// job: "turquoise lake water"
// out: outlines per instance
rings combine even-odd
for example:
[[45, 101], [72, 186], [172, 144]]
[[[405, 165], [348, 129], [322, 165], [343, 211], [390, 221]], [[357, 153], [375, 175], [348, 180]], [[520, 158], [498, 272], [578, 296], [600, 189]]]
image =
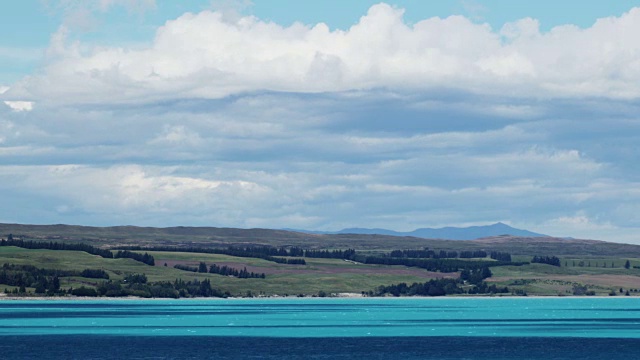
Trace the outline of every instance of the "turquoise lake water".
[[[13, 358], [31, 358], [34, 344], [49, 344], [50, 350], [65, 344], [73, 344], [71, 353], [61, 353], [58, 358], [102, 358], [79, 352], [85, 343], [88, 352], [97, 343], [113, 347], [128, 343], [132, 350], [122, 355], [128, 358], [189, 358], [184, 351], [178, 356], [171, 355], [172, 349], [191, 343], [207, 344], [218, 352], [212, 358], [254, 357], [236, 352], [225, 353], [231, 345], [243, 347], [242, 352], [253, 348], [235, 344], [242, 339], [241, 344], [262, 344], [260, 349], [276, 349], [275, 344], [287, 344], [291, 348], [300, 348], [303, 353], [289, 352], [285, 355], [261, 350], [259, 358], [305, 358], [329, 352], [333, 358], [347, 357], [363, 351], [361, 358], [369, 358], [374, 354], [382, 358], [394, 358], [398, 351], [384, 353], [393, 346], [418, 347], [417, 352], [404, 354], [405, 358], [431, 358], [419, 350], [425, 345], [454, 347], [475, 342], [500, 344], [501, 354], [484, 355], [471, 352], [451, 358], [480, 359], [523, 359], [527, 356], [513, 357], [510, 349], [525, 345], [524, 352], [536, 353], [534, 349], [557, 346], [556, 354], [561, 354], [569, 342], [578, 349], [566, 354], [574, 354], [594, 346], [602, 346], [602, 355], [613, 346], [621, 352], [627, 347], [640, 357], [640, 298], [390, 298], [365, 298], [361, 299], [246, 299], [220, 300], [4, 301], [0, 301], [0, 344], [0, 351], [17, 351], [15, 346], [22, 346], [23, 352], [15, 353]], [[135, 351], [142, 344], [154, 344], [155, 349], [166, 347], [160, 357], [144, 357]], [[590, 349], [588, 356], [597, 356], [599, 350]], [[338, 342], [347, 350], [340, 352], [335, 346]], [[446, 358], [445, 353], [435, 354], [433, 358]], [[11, 339], [12, 347], [8, 347], [3, 339]]]

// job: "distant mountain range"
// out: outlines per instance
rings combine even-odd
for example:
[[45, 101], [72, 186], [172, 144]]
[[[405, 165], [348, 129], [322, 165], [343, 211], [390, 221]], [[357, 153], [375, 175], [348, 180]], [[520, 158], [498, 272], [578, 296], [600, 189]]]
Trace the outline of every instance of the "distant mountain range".
[[337, 231], [313, 231], [294, 229], [284, 229], [287, 230], [313, 234], [357, 234], [401, 236], [410, 236], [431, 239], [468, 240], [503, 235], [507, 235], [525, 237], [548, 237], [548, 235], [536, 233], [526, 230], [515, 228], [500, 222], [494, 224], [482, 226], [460, 227], [426, 228], [422, 228], [407, 232], [400, 232], [386, 229], [372, 228], [374, 229], [362, 228], [349, 228]]

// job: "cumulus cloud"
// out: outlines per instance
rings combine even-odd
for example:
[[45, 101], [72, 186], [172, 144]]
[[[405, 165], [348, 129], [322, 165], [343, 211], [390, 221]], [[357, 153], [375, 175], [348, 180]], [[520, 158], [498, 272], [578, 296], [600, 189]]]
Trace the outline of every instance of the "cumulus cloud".
[[[382, 3], [371, 7], [358, 23], [348, 29], [331, 31], [325, 24], [305, 25], [298, 23], [286, 27], [250, 16], [227, 18], [223, 12], [206, 11], [185, 14], [159, 28], [154, 39], [147, 48], [100, 47], [79, 49], [77, 43], [53, 43], [53, 47], [60, 48], [60, 56], [46, 66], [42, 75], [32, 76], [17, 84], [12, 91], [38, 99], [47, 99], [62, 102], [118, 102], [181, 97], [221, 98], [233, 94], [256, 91], [327, 92], [380, 88], [403, 90], [453, 88], [476, 93], [496, 93], [522, 96], [636, 98], [640, 95], [640, 46], [632, 34], [640, 32], [640, 9], [633, 9], [619, 17], [602, 18], [587, 30], [572, 26], [560, 26], [542, 33], [535, 19], [525, 18], [495, 30], [486, 24], [477, 24], [462, 16], [426, 19], [409, 26], [403, 19], [404, 10]], [[117, 1], [104, 1], [100, 7], [111, 7]]]
[[158, 215], [173, 213], [190, 214], [196, 209], [198, 213], [206, 210], [212, 218], [221, 215], [230, 216], [238, 208], [231, 205], [236, 201], [259, 201], [267, 190], [254, 182], [238, 180], [219, 180], [171, 174], [171, 170], [154, 167], [143, 167], [135, 165], [122, 165], [105, 168], [77, 165], [54, 165], [37, 167], [3, 167], [1, 172], [4, 178], [8, 174], [23, 181], [32, 193], [38, 193], [56, 197], [60, 203], [56, 207], [64, 206], [69, 208], [69, 203], [82, 210], [100, 214], [117, 212], [130, 215], [142, 211], [148, 216], [153, 214]]
[[[501, 221], [553, 235], [632, 241], [630, 229], [638, 229], [639, 169], [636, 165], [640, 152], [637, 96], [639, 47], [633, 36], [640, 12], [634, 8], [622, 16], [602, 19], [586, 30], [564, 25], [542, 33], [536, 19], [523, 19], [496, 29], [461, 16], [426, 19], [410, 25], [403, 21], [401, 9], [379, 3], [349, 29], [331, 31], [325, 24], [285, 26], [222, 10], [188, 13], [163, 25], [148, 46], [98, 46], [73, 40], [74, 27], [66, 23], [53, 35], [43, 69], [16, 83], [0, 88], [0, 190], [9, 206], [0, 208], [0, 220], [15, 222], [156, 225], [200, 225], [279, 228], [286, 227], [331, 230], [356, 226], [408, 230], [427, 226], [472, 225]], [[134, 1], [92, 2], [90, 12], [99, 13]]]

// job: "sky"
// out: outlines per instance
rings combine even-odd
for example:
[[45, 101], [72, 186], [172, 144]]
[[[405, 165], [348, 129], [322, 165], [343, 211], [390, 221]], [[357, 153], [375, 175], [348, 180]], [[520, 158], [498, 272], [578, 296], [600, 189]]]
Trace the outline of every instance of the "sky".
[[378, 1], [205, 0], [25, 0], [0, 4], [0, 136], [0, 222], [39, 224], [253, 227], [334, 230], [350, 227], [385, 228], [404, 232], [423, 227], [484, 225], [501, 221], [512, 226], [551, 235], [640, 244], [640, 41], [640, 1], [555, 1], [517, 2], [506, 0]]

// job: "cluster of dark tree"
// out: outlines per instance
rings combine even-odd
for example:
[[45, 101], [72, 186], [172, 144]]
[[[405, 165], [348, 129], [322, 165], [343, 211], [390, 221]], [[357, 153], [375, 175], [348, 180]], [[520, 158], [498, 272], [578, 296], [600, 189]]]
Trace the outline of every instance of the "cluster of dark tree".
[[[275, 256], [284, 257], [303, 256], [303, 252], [302, 249], [296, 247], [289, 249], [283, 247], [261, 246], [249, 246], [245, 247], [229, 247], [225, 250], [231, 251], [241, 252], [253, 254], [259, 254], [263, 256], [269, 256], [273, 257]], [[224, 251], [225, 249], [220, 249]]]
[[488, 285], [484, 280], [492, 276], [492, 273], [488, 266], [473, 268], [461, 270], [460, 281], [474, 285], [474, 286], [467, 291], [468, 294], [488, 294], [509, 293], [508, 287], [498, 287], [496, 284]]
[[[273, 259], [280, 260], [285, 260], [283, 261], [275, 261], [275, 262], [284, 264], [293, 265], [306, 265], [306, 261], [304, 259], [300, 258], [283, 259], [281, 258], [275, 258]], [[273, 261], [275, 260], [270, 260]]]
[[[466, 259], [473, 258], [486, 258], [489, 254], [483, 250], [472, 250], [474, 251], [467, 250], [458, 252], [456, 251], [449, 251], [441, 250], [437, 252], [426, 248], [422, 250], [394, 250], [389, 253], [387, 257], [398, 258], [431, 259], [447, 259], [462, 258]], [[511, 262], [511, 256], [509, 253], [492, 251], [489, 256], [495, 260], [507, 262]]]
[[482, 250], [478, 250], [474, 251], [461, 251], [459, 257], [462, 258], [483, 258], [487, 257], [487, 252]]
[[268, 254], [272, 251], [270, 250], [266, 250], [270, 247], [230, 247], [226, 249], [214, 249], [219, 251], [215, 253], [223, 254], [231, 256], [242, 257], [259, 258], [265, 260], [282, 264], [301, 265], [305, 265], [306, 263], [304, 259], [298, 258], [289, 258], [277, 257]]
[[389, 257], [398, 258], [435, 258], [436, 255], [434, 251], [426, 248], [423, 250], [395, 250], [391, 251], [388, 255]]
[[207, 269], [207, 264], [201, 261], [198, 267], [194, 267], [186, 265], [178, 264], [174, 265], [174, 268], [185, 271], [204, 273], [211, 273], [218, 274], [226, 276], [233, 276], [239, 278], [260, 278], [264, 279], [266, 277], [265, 273], [261, 273], [249, 272], [246, 267], [241, 270], [236, 269], [225, 265], [221, 266], [214, 264], [210, 265]]
[[251, 247], [247, 248], [252, 252], [257, 252], [271, 256], [292, 257], [322, 258], [352, 259], [355, 255], [355, 249], [341, 250], [317, 250], [305, 249], [298, 247], [292, 247], [288, 248], [284, 247]]
[[129, 284], [134, 284], [138, 283], [142, 284], [146, 284], [148, 280], [145, 274], [128, 274], [124, 276], [123, 282]]
[[488, 285], [483, 281], [479, 284], [474, 286], [466, 291], [461, 287], [462, 283], [460, 279], [437, 279], [431, 280], [424, 283], [414, 283], [410, 285], [403, 283], [386, 286], [380, 286], [375, 291], [371, 291], [366, 295], [373, 296], [383, 296], [387, 295], [398, 296], [441, 296], [466, 293], [471, 294], [486, 294], [509, 293], [508, 287], [500, 288], [495, 285]]
[[[575, 267], [577, 266], [580, 267], [591, 267], [591, 261], [585, 261], [581, 260], [576, 263], [574, 259], [571, 264], [571, 265], [566, 260], [564, 266], [567, 267], [571, 266]], [[606, 261], [603, 261], [601, 267], [606, 268], [608, 267]], [[612, 261], [610, 265], [611, 268], [615, 268], [616, 266], [615, 262]], [[600, 263], [596, 260], [594, 267], [600, 267]], [[626, 264], [625, 262], [625, 266], [626, 268]]]
[[573, 287], [573, 295], [580, 296], [584, 296], [584, 295], [588, 296], [592, 296], [596, 295], [595, 291], [593, 290], [589, 290], [587, 286], [586, 285], [578, 284], [574, 284]]
[[512, 260], [511, 253], [493, 251], [490, 254], [490, 258], [496, 260], [500, 261], [511, 262]]
[[[47, 269], [41, 269], [31, 265], [17, 265], [4, 263], [0, 271], [0, 283], [21, 288], [18, 292], [22, 293], [26, 292], [26, 287], [30, 287], [35, 288], [35, 293], [40, 294], [45, 294], [54, 295], [64, 293], [60, 288], [60, 277], [76, 276], [89, 277], [84, 274], [98, 274], [104, 270], [86, 269], [82, 272], [76, 271], [71, 271]], [[106, 279], [109, 275], [105, 273]]]
[[491, 270], [488, 267], [484, 266], [482, 267], [468, 268], [462, 269], [460, 276], [460, 280], [465, 281], [469, 283], [474, 285], [478, 285], [482, 283], [484, 279], [488, 278], [492, 276]]
[[184, 271], [193, 272], [198, 272], [198, 267], [185, 265], [181, 264], [177, 264], [173, 266], [175, 267], [174, 268]]
[[463, 289], [459, 287], [460, 284], [458, 280], [454, 279], [435, 279], [422, 283], [415, 283], [408, 285], [405, 283], [395, 284], [388, 286], [380, 286], [374, 291], [369, 293], [369, 295], [376, 296], [381, 296], [390, 295], [398, 297], [399, 296], [444, 296], [450, 294], [459, 294], [464, 293]]
[[137, 261], [144, 263], [148, 265], [153, 266], [155, 265], [155, 261], [153, 256], [146, 253], [142, 254], [126, 250], [120, 250], [122, 251], [117, 251], [115, 255], [114, 254], [114, 258], [130, 258]]
[[354, 260], [356, 256], [356, 250], [352, 249], [345, 250], [304, 250], [304, 256], [308, 258], [330, 258], [337, 259]]
[[441, 250], [438, 252], [426, 248], [422, 250], [393, 250], [386, 256], [391, 257], [399, 258], [420, 259], [450, 259], [458, 257], [458, 251], [449, 251]]
[[437, 252], [426, 248], [422, 250], [395, 250], [391, 251], [388, 255], [389, 257], [400, 258], [430, 259], [473, 258], [483, 258], [487, 256], [486, 252], [481, 250], [477, 251], [462, 251], [459, 253], [456, 251], [449, 251], [441, 250]]
[[213, 264], [209, 266], [209, 273], [213, 273], [222, 275], [227, 276], [234, 276], [240, 278], [259, 278], [263, 279], [266, 277], [265, 273], [261, 273], [249, 272], [245, 267], [241, 270], [236, 269], [225, 265], [221, 266], [215, 265], [217, 264]]
[[[296, 258], [289, 259], [275, 256], [270, 254], [273, 250], [280, 251], [276, 248], [270, 247], [250, 247], [252, 246], [242, 247], [214, 248], [194, 247], [159, 246], [147, 247], [143, 248], [138, 246], [127, 246], [123, 247], [118, 247], [115, 249], [138, 251], [144, 250], [151, 251], [178, 252], [200, 253], [219, 254], [238, 257], [257, 258], [282, 264], [305, 265], [306, 263], [304, 259]], [[276, 255], [279, 256], [290, 256], [288, 255]], [[282, 250], [287, 251], [283, 247]]]
[[538, 255], [534, 256], [531, 262], [534, 263], [540, 263], [560, 267], [561, 265], [560, 259], [554, 256], [536, 256]]
[[505, 266], [509, 265], [518, 266], [529, 264], [526, 262], [486, 261], [475, 261], [452, 259], [422, 259], [402, 258], [380, 257], [369, 256], [367, 257], [356, 257], [356, 261], [368, 264], [395, 265], [402, 265], [412, 267], [419, 267], [430, 271], [449, 272], [455, 272], [463, 269], [472, 268], [479, 268], [491, 266]]
[[622, 295], [623, 291], [625, 296], [629, 296], [632, 294], [629, 294], [633, 292], [637, 293], [638, 291], [638, 289], [632, 289], [634, 288], [628, 289], [626, 291], [622, 288], [620, 288], [619, 291]]
[[160, 282], [148, 283], [145, 274], [134, 274], [126, 277], [123, 283], [115, 281], [108, 281], [98, 285], [96, 289], [82, 287], [75, 289], [69, 289], [68, 293], [78, 296], [101, 296], [112, 297], [135, 296], [147, 298], [169, 298], [192, 297], [227, 297], [231, 295], [227, 292], [224, 292], [211, 286], [210, 280], [207, 279], [200, 281], [196, 279], [192, 281], [185, 281], [181, 279], [177, 279], [173, 282]]
[[108, 250], [95, 247], [90, 245], [79, 243], [70, 244], [68, 243], [48, 242], [26, 241], [21, 239], [15, 240], [11, 234], [9, 234], [8, 238], [0, 241], [0, 246], [12, 246], [29, 249], [65, 250], [70, 251], [82, 251], [105, 258], [113, 258], [113, 254]]
[[40, 294], [46, 294], [55, 295], [60, 293], [60, 285], [59, 274], [51, 270], [39, 269], [29, 265], [22, 265], [4, 264], [3, 268], [0, 272], [0, 283], [13, 286], [19, 287], [19, 292], [22, 293], [26, 292], [26, 287], [31, 287], [35, 288], [35, 293]]
[[81, 277], [99, 279], [109, 279], [109, 277], [108, 273], [101, 269], [84, 269], [80, 274]]

